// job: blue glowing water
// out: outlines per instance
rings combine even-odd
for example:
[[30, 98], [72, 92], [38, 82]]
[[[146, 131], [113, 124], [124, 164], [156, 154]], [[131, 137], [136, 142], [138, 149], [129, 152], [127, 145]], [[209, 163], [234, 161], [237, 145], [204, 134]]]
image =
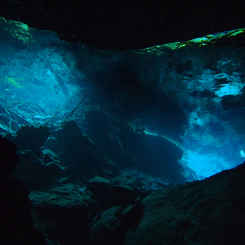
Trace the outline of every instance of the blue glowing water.
[[[58, 126], [74, 108], [88, 91], [91, 92], [85, 106], [92, 104], [95, 108], [108, 109], [111, 105], [91, 84], [93, 77], [98, 71], [102, 71], [111, 77], [110, 70], [111, 64], [119, 60], [131, 64], [132, 53], [128, 56], [119, 52], [90, 53], [90, 49], [80, 45], [73, 45], [60, 41], [56, 35], [52, 33], [32, 30], [32, 41], [27, 43], [15, 36], [7, 35], [0, 40], [1, 47], [0, 52], [0, 91], [0, 130], [1, 134], [14, 133], [24, 124], [37, 125]], [[222, 97], [229, 95], [241, 95], [245, 85], [242, 78], [244, 72], [239, 63], [245, 55], [241, 52], [237, 58], [225, 58], [217, 53], [217, 62], [216, 67], [218, 71], [213, 71], [205, 66], [204, 58], [199, 57], [194, 49], [192, 53], [175, 53], [177, 58], [171, 66], [172, 58], [163, 57], [162, 60], [156, 56], [154, 62], [148, 62], [152, 57], [142, 56], [141, 62], [134, 69], [143, 83], [150, 87], [152, 83], [160, 91], [166, 91], [167, 95], [174, 94], [176, 102], [187, 112], [188, 124], [184, 126], [186, 132], [180, 145], [184, 152], [182, 161], [195, 171], [200, 178], [207, 177], [226, 169], [232, 168], [243, 162], [245, 149], [244, 138], [244, 107], [234, 108], [226, 111], [222, 108], [221, 103]], [[181, 73], [172, 70], [182, 58], [182, 63], [192, 59], [193, 70]], [[72, 116], [81, 126], [82, 114], [86, 107], [79, 107]], [[213, 97], [207, 97], [199, 95], [193, 96], [194, 92], [201, 93], [206, 91], [213, 92]], [[88, 79], [83, 72], [83, 67], [92, 76]], [[220, 79], [226, 83], [217, 86], [216, 82]], [[114, 96], [112, 92], [108, 91], [109, 96]], [[144, 68], [144, 60], [148, 67]], [[166, 137], [170, 139], [171, 135], [165, 135]]]

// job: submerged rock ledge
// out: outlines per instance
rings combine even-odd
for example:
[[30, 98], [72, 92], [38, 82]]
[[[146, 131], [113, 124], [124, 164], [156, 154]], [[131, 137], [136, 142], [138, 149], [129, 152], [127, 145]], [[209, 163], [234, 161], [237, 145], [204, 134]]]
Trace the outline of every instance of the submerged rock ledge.
[[125, 244], [129, 245], [134, 244], [189, 244], [213, 244], [217, 245], [232, 244], [244, 244], [245, 238], [244, 230], [245, 220], [245, 194], [241, 187], [245, 185], [244, 173], [245, 175], [245, 162], [234, 169], [224, 171], [202, 181], [196, 181], [172, 187], [162, 191], [153, 193], [147, 196], [142, 202], [144, 209], [144, 214], [138, 227], [134, 230], [129, 230], [127, 234]]
[[[131, 245], [138, 244], [146, 245], [153, 244], [163, 245], [174, 244], [188, 245], [193, 244], [213, 244], [217, 245], [232, 244], [244, 244], [245, 236], [244, 232], [245, 218], [245, 194], [241, 187], [245, 185], [245, 162], [232, 170], [227, 170], [201, 181], [195, 181], [175, 186], [168, 187], [160, 191], [154, 191], [147, 195], [139, 190], [135, 190], [108, 182], [103, 179], [97, 178], [96, 184], [91, 189], [91, 182], [87, 183], [81, 188], [69, 184], [46, 192], [32, 192], [30, 196], [33, 202], [38, 226], [42, 228], [47, 237], [61, 244], [88, 244], [92, 245], [111, 244]], [[58, 230], [62, 223], [62, 239]], [[50, 222], [53, 224], [51, 229]]]

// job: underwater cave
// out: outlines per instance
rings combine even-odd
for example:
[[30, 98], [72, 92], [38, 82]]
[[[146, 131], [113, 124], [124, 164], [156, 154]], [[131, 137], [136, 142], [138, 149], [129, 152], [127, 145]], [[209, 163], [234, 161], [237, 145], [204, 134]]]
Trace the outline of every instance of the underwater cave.
[[[14, 166], [0, 169], [0, 177], [5, 186], [6, 174], [11, 175], [23, 184], [28, 191], [23, 198], [30, 199], [33, 206], [33, 216], [38, 232], [33, 231], [36, 240], [41, 239], [40, 244], [121, 244], [205, 244], [200, 242], [209, 231], [204, 220], [202, 229], [197, 220], [207, 214], [214, 217], [219, 215], [209, 208], [203, 209], [203, 214], [198, 212], [211, 200], [210, 204], [219, 209], [213, 188], [216, 178], [219, 179], [220, 201], [233, 198], [233, 194], [222, 179], [229, 181], [233, 180], [242, 181], [242, 166], [245, 156], [245, 107], [244, 98], [245, 57], [244, 40], [245, 28], [230, 29], [193, 37], [183, 40], [137, 48], [124, 48], [113, 49], [113, 40], [110, 44], [112, 48], [95, 48], [96, 38], [89, 43], [77, 41], [75, 36], [68, 33], [62, 39], [61, 30], [55, 32], [52, 28], [35, 28], [26, 24], [31, 18], [26, 22], [0, 17], [0, 163], [5, 163], [5, 157], [13, 154], [15, 160], [9, 160]], [[166, 228], [165, 233], [169, 243], [163, 243], [159, 237], [145, 237], [147, 232], [140, 234], [140, 229], [148, 231], [141, 220], [147, 220], [156, 227], [160, 227], [149, 210], [157, 210]], [[228, 243], [222, 243], [221, 230], [217, 230], [217, 237], [208, 244], [232, 244], [227, 235]], [[29, 239], [29, 237], [12, 237], [12, 244]], [[8, 1], [12, 9], [19, 7], [20, 1]], [[242, 195], [236, 195], [242, 207], [245, 200]], [[194, 236], [199, 228], [204, 230], [203, 235]], [[218, 220], [210, 218], [212, 225], [216, 228]], [[171, 226], [178, 234], [173, 235]], [[40, 231], [45, 235], [45, 239], [40, 235]], [[144, 237], [145, 243], [138, 239]], [[102, 47], [108, 47], [101, 41]], [[225, 174], [231, 169], [231, 175]], [[193, 234], [187, 232], [193, 228]]]

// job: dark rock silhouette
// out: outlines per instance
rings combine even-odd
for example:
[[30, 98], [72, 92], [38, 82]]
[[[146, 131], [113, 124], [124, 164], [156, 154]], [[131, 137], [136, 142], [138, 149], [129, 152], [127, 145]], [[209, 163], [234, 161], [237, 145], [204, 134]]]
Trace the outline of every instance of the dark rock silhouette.
[[26, 188], [16, 179], [10, 176], [9, 176], [13, 171], [19, 159], [16, 153], [17, 149], [16, 146], [9, 142], [5, 139], [0, 136], [0, 204], [0, 243], [5, 244], [14, 245], [19, 244], [34, 245], [32, 244], [42, 245], [47, 244], [43, 234], [35, 228], [33, 219], [31, 213], [32, 205], [28, 197], [28, 192]]
[[242, 187], [245, 185], [245, 162], [232, 170], [226, 170], [202, 181], [196, 181], [172, 187], [159, 192], [155, 192], [146, 197], [142, 202], [144, 209], [144, 214], [138, 227], [134, 230], [128, 230], [125, 245], [141, 244], [150, 244], [211, 244], [215, 245], [244, 244], [245, 238], [244, 230], [245, 220], [245, 194]]
[[11, 143], [6, 139], [1, 136], [0, 137], [0, 177], [6, 177], [7, 175], [11, 175], [14, 170], [17, 163], [18, 163], [19, 159], [18, 155], [16, 154], [17, 150], [17, 147], [12, 143]]
[[27, 149], [35, 151], [38, 151], [39, 149], [45, 142], [51, 133], [47, 127], [43, 126], [37, 127], [27, 125], [22, 127], [16, 132], [16, 137], [10, 136], [12, 135], [8, 135], [5, 137], [13, 143], [16, 144], [18, 148], [23, 149]]

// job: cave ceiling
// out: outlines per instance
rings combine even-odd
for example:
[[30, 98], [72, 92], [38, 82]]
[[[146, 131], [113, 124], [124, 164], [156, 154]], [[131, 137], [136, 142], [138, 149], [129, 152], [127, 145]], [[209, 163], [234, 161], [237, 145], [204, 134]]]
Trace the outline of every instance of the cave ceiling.
[[213, 33], [245, 27], [245, 21], [243, 11], [243, 1], [229, 1], [221, 4], [220, 1], [203, 0], [197, 1], [174, 1], [170, 0], [164, 1], [153, 1], [146, 3], [137, 0], [133, 1], [85, 1], [75, 0], [71, 1], [67, 0], [3, 0], [0, 4], [0, 15], [7, 19], [17, 20], [25, 23], [30, 27], [39, 29], [55, 31], [58, 35], [60, 39], [75, 43], [80, 42], [88, 44], [99, 49], [138, 49], [160, 44], [168, 43], [177, 41], [181, 42]]

